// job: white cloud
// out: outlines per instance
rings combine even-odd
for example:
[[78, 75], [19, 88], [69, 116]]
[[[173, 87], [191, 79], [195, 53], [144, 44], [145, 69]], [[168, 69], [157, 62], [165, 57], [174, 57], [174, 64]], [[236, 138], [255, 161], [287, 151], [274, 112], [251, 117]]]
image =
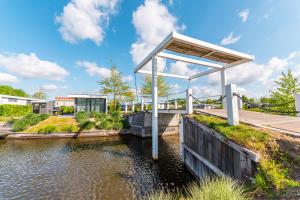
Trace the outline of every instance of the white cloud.
[[76, 64], [81, 67], [84, 67], [89, 76], [93, 76], [97, 75], [101, 77], [99, 78], [109, 78], [110, 76], [110, 69], [98, 66], [97, 65], [96, 63], [87, 61], [78, 61]]
[[0, 71], [0, 83], [17, 83], [18, 81], [17, 77], [7, 73], [1, 73]]
[[62, 13], [58, 16], [56, 16], [56, 21], [60, 24], [59, 31], [62, 35], [63, 39], [71, 43], [76, 43], [81, 40], [85, 40], [88, 39], [94, 41], [98, 45], [102, 42], [105, 34], [105, 29], [109, 21], [110, 16], [116, 12], [116, 7], [120, 0], [71, 0], [64, 8]]
[[[87, 72], [89, 76], [94, 76], [96, 75], [101, 77], [99, 78], [109, 78], [111, 74], [111, 70], [108, 68], [97, 66], [97, 64], [93, 62], [85, 61], [78, 61], [76, 64], [80, 67], [84, 67], [86, 72]], [[127, 76], [123, 76], [122, 80], [128, 82], [132, 81], [133, 79], [133, 77], [129, 75]]]
[[191, 89], [192, 87], [192, 92], [193, 96], [198, 97], [206, 97], [211, 96], [220, 95], [220, 88], [218, 87], [201, 86], [192, 86]]
[[39, 59], [34, 53], [32, 53], [28, 55], [26, 54], [0, 54], [0, 68], [2, 67], [11, 73], [20, 76], [24, 78], [36, 78], [54, 80], [61, 80], [67, 76], [69, 74], [64, 68], [53, 62], [48, 61]]
[[[144, 4], [138, 7], [137, 9], [133, 14], [133, 18], [132, 22], [136, 30], [138, 37], [137, 41], [131, 45], [131, 52], [132, 58], [134, 63], [137, 64], [143, 60], [166, 36], [174, 30], [180, 31], [184, 29], [184, 26], [179, 27], [176, 23], [177, 23], [177, 19], [173, 15], [169, 13], [168, 8], [159, 0], [145, 0]], [[158, 70], [163, 71], [162, 67]]]
[[58, 89], [58, 86], [53, 84], [44, 84], [46, 85], [42, 85], [41, 88], [42, 90], [47, 91], [49, 92], [54, 91]]
[[245, 22], [247, 21], [250, 11], [249, 9], [244, 9], [238, 13], [238, 15], [241, 19], [242, 17], [242, 21]]
[[192, 69], [188, 66], [191, 66], [187, 63], [178, 61], [176, 62], [171, 64], [171, 66], [170, 70], [172, 74], [181, 75], [190, 76], [195, 74], [199, 72], [199, 71], [195, 69]]
[[234, 36], [232, 31], [228, 36], [223, 38], [221, 42], [221, 45], [226, 45], [233, 44], [239, 41], [241, 36], [240, 35], [238, 36]]
[[133, 77], [129, 75], [127, 76], [123, 76], [122, 80], [126, 82], [131, 82], [133, 79]]

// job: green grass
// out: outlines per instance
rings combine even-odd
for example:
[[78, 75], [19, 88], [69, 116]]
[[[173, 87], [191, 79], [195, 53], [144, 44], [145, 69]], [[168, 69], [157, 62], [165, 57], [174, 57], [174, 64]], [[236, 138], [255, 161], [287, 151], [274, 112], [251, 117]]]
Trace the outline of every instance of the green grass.
[[204, 124], [210, 128], [218, 132], [225, 137], [236, 142], [237, 143], [256, 151], [264, 151], [265, 147], [269, 140], [269, 136], [266, 132], [259, 131], [247, 125], [243, 124], [241, 124], [237, 126], [229, 126], [226, 120], [222, 119], [218, 117], [202, 115], [195, 115], [194, 114], [193, 119], [199, 122]]
[[270, 137], [268, 133], [255, 129], [249, 125], [241, 124], [237, 126], [229, 126], [226, 120], [218, 117], [213, 116], [201, 115], [195, 115], [191, 117], [197, 121], [203, 124], [216, 131], [228, 139], [229, 139], [260, 154], [261, 155], [260, 164], [258, 169], [258, 173], [256, 174], [254, 183], [255, 187], [259, 188], [263, 191], [267, 192], [272, 191], [277, 191], [286, 189], [289, 187], [295, 187], [300, 184], [289, 177], [289, 170], [282, 164], [288, 162], [287, 158], [283, 156], [277, 156], [284, 154], [279, 151], [278, 144], [274, 144], [275, 141]]
[[242, 185], [228, 177], [224, 178], [220, 177], [221, 178], [206, 178], [199, 183], [195, 183], [191, 185], [187, 188], [188, 196], [183, 196], [177, 193], [178, 192], [172, 193], [165, 193], [161, 191], [153, 194], [145, 199], [152, 200], [172, 200], [176, 199], [185, 200], [248, 200], [252, 199], [248, 193], [246, 193]]

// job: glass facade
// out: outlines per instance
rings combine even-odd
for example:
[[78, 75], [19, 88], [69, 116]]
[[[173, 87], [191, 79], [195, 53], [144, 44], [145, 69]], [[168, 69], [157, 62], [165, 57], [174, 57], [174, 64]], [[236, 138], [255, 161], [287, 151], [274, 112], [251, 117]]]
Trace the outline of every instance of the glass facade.
[[94, 112], [92, 111], [99, 112], [105, 112], [106, 110], [106, 99], [102, 98], [76, 98], [75, 101], [76, 112], [84, 111], [87, 112]]

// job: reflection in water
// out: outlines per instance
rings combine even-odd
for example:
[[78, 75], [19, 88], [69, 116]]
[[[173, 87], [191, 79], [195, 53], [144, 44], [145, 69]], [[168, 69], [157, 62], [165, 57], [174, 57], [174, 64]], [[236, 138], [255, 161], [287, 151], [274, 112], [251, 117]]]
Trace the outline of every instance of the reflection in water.
[[180, 159], [179, 150], [179, 141], [177, 137], [170, 137], [159, 139], [159, 161], [154, 163], [151, 158], [151, 139], [140, 139], [135, 137], [127, 136], [125, 137], [102, 138], [50, 140], [4, 140], [0, 141], [0, 199], [115, 199], [139, 199], [148, 193], [157, 190], [163, 189], [167, 191], [172, 191], [178, 188], [182, 188], [188, 184], [194, 179], [191, 176], [185, 169]]

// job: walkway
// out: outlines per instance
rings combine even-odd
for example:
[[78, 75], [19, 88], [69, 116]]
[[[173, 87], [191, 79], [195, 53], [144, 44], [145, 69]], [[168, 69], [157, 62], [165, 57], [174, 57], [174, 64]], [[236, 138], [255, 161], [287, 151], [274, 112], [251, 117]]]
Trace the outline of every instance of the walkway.
[[[241, 110], [239, 112], [240, 120], [241, 122], [249, 124], [260, 127], [268, 128], [277, 131], [289, 134], [298, 137], [300, 137], [300, 118], [287, 116], [269, 114], [265, 113], [256, 112]], [[195, 112], [201, 112], [218, 116], [225, 118], [226, 118], [227, 115], [226, 110], [220, 109], [195, 109]]]

